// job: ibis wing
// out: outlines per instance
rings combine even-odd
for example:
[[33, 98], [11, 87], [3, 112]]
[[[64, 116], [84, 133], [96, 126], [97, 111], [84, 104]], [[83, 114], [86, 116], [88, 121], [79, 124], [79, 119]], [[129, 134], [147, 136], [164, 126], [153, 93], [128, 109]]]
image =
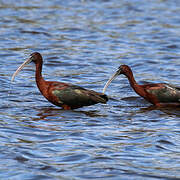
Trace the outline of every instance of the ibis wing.
[[180, 87], [178, 86], [177, 86], [170, 84], [165, 84], [166, 86], [172, 88], [177, 91], [179, 91], [180, 94]]
[[160, 102], [180, 102], [180, 87], [177, 87], [173, 85], [165, 84], [159, 84], [159, 86], [155, 85], [157, 86], [149, 85], [149, 89], [148, 87], [147, 92], [153, 94], [159, 101]]
[[62, 84], [61, 86], [59, 85], [55, 86], [52, 91], [52, 94], [58, 98], [60, 102], [67, 105], [77, 107], [86, 106], [98, 103], [106, 103], [107, 99], [108, 100], [107, 96], [101, 93], [96, 92], [91, 90], [88, 90], [78, 86], [69, 84], [65, 84], [64, 87]]

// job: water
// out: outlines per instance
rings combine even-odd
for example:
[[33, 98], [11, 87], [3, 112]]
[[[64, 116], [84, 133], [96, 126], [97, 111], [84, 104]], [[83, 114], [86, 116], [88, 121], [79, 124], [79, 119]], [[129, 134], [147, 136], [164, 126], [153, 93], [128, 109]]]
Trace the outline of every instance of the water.
[[118, 179], [146, 179], [150, 180], [159, 179], [180, 179], [180, 114], [179, 109], [153, 109], [150, 104], [141, 98], [130, 88], [126, 78], [119, 76], [106, 91], [110, 99], [107, 104], [99, 104], [70, 111], [66, 111], [54, 106], [45, 100], [37, 89], [34, 78], [34, 65], [30, 64], [15, 78], [15, 82], [10, 86], [10, 80], [17, 67], [34, 51], [40, 52], [44, 59], [43, 74], [46, 80], [57, 80], [75, 84], [101, 92], [105, 83], [120, 64], [127, 64], [132, 67], [136, 79], [139, 83], [148, 82], [164, 82], [179, 85], [180, 81], [179, 77], [180, 57], [179, 49], [180, 45], [180, 22], [179, 18], [180, 6], [180, 1], [154, 0], [146, 1], [128, 0], [97, 1], [84, 0], [62, 1], [34, 0], [30, 1], [20, 0], [15, 1], [9, 0], [0, 0], [0, 64], [1, 68], [0, 77], [1, 86], [0, 93], [1, 102], [0, 115], [0, 179], [26, 179], [30, 180], [37, 179], [62, 179], [66, 180], [103, 179], [113, 180]]

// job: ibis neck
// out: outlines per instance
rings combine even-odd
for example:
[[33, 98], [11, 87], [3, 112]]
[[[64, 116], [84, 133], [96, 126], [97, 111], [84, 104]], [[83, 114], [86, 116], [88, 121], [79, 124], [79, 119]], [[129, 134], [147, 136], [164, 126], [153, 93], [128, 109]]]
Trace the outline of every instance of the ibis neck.
[[36, 66], [36, 71], [35, 75], [36, 79], [36, 83], [41, 93], [43, 94], [44, 89], [45, 85], [45, 81], [42, 76], [42, 63], [37, 63]]
[[128, 79], [132, 88], [133, 88], [135, 92], [141, 96], [144, 96], [144, 92], [145, 93], [143, 89], [136, 81], [132, 72], [131, 70], [127, 75], [126, 73], [126, 76]]

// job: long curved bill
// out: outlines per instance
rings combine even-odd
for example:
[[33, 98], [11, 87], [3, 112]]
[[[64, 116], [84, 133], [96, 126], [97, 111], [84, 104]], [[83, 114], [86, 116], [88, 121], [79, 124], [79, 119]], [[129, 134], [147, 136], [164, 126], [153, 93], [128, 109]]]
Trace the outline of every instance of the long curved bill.
[[26, 64], [28, 64], [32, 61], [31, 57], [29, 58], [21, 65], [19, 67], [14, 73], [11, 79], [11, 82], [13, 82], [16, 75], [24, 68]]
[[119, 70], [115, 72], [109, 79], [105, 85], [103, 89], [103, 92], [104, 94], [107, 88], [110, 84], [119, 74]]

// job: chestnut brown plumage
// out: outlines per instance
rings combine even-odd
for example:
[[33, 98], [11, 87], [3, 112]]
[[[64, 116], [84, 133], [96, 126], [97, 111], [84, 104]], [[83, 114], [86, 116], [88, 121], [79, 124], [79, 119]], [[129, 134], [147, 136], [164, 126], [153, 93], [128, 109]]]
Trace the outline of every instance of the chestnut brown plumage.
[[35, 77], [36, 79], [36, 83], [39, 89], [42, 94], [48, 101], [57, 106], [59, 106], [66, 110], [70, 109], [74, 109], [99, 103], [105, 103], [108, 101], [108, 97], [105, 94], [96, 92], [92, 90], [88, 90], [84, 88], [74, 85], [61, 82], [53, 81], [45, 81], [41, 73], [42, 71], [43, 59], [40, 53], [36, 52], [35, 52], [30, 55], [30, 58], [25, 61], [16, 71], [13, 75], [12, 77], [12, 81], [13, 81], [15, 77], [22, 68], [27, 64], [31, 62], [31, 61], [35, 63], [36, 67]]
[[165, 83], [161, 83], [151, 84], [140, 85], [136, 82], [134, 78], [133, 73], [130, 67], [126, 65], [121, 65], [118, 69], [112, 76], [108, 81], [105, 86], [103, 90], [103, 94], [109, 85], [118, 75], [123, 74], [127, 77], [131, 86], [137, 94], [156, 106], [180, 106], [180, 87], [176, 87], [176, 86]]

